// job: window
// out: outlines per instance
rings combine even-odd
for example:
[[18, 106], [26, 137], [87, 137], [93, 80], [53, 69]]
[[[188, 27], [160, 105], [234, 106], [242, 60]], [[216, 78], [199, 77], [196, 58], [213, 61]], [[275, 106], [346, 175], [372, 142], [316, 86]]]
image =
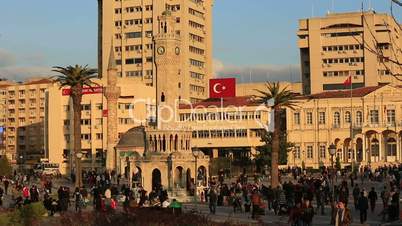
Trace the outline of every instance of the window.
[[294, 158], [296, 159], [300, 159], [301, 158], [300, 153], [301, 155], [300, 150], [300, 146], [295, 146], [294, 149], [295, 147], [294, 152], [295, 150], [294, 154]]
[[351, 123], [351, 113], [348, 111], [346, 111], [345, 114], [345, 123]]
[[91, 134], [81, 134], [81, 139], [84, 140], [90, 140], [91, 138]]
[[66, 119], [66, 121], [65, 119], [63, 123], [65, 127], [66, 125], [68, 127], [70, 124], [70, 120]]
[[142, 33], [140, 32], [130, 32], [125, 34], [127, 39], [135, 38], [139, 38], [142, 37]]
[[81, 119], [81, 125], [91, 125], [91, 120], [89, 119]]
[[393, 137], [387, 139], [387, 155], [390, 156], [396, 156], [396, 148], [397, 146], [396, 141]]
[[312, 159], [313, 157], [313, 146], [312, 145], [308, 145], [307, 148], [307, 157], [308, 159]]
[[99, 104], [96, 104], [96, 109], [98, 110], [102, 110], [103, 109], [103, 105], [101, 103], [97, 103]]
[[391, 124], [395, 124], [395, 110], [387, 110], [387, 123]]
[[325, 112], [319, 112], [319, 124], [325, 124], [325, 120], [326, 122], [325, 117]]
[[97, 133], [96, 135], [96, 139], [99, 140], [103, 139], [103, 134], [101, 133]]
[[81, 106], [83, 111], [86, 111], [91, 110], [91, 105], [89, 104], [84, 104]]
[[334, 126], [339, 127], [340, 123], [340, 113], [339, 112], [335, 112], [334, 115]]
[[320, 157], [321, 159], [325, 159], [326, 157], [326, 146], [324, 145], [320, 145], [319, 150], [320, 148]]
[[313, 119], [312, 112], [307, 112], [306, 117], [306, 123], [309, 125], [313, 124]]
[[379, 123], [379, 119], [378, 110], [370, 110], [369, 116], [370, 114], [370, 123], [373, 124], [377, 124]]
[[294, 115], [294, 124], [299, 125], [300, 125], [300, 113], [299, 112], [295, 112]]
[[363, 120], [362, 112], [361, 111], [357, 111], [356, 114], [356, 124], [360, 126], [361, 124], [362, 126], [362, 120], [363, 122], [362, 118]]

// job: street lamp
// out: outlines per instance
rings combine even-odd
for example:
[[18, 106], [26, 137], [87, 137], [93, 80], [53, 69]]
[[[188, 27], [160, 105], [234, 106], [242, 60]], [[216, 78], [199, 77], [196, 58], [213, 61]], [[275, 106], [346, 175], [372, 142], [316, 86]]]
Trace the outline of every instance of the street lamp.
[[333, 142], [330, 146], [329, 144], [328, 150], [331, 157], [331, 166], [332, 170], [331, 170], [332, 172], [331, 179], [333, 195], [333, 199], [335, 198], [334, 195], [335, 194], [334, 187], [334, 163], [333, 158], [336, 153], [336, 145], [334, 145]]
[[82, 174], [81, 176], [81, 160], [83, 156], [83, 153], [81, 152], [77, 152], [76, 155], [77, 161], [78, 159], [77, 163], [78, 163], [76, 167], [77, 172], [76, 179], [76, 187], [79, 187], [80, 189], [82, 181], [81, 178]]
[[195, 146], [192, 153], [195, 159], [195, 172], [194, 183], [194, 187], [195, 191], [194, 192], [194, 196], [196, 207], [197, 209], [198, 199], [198, 186], [197, 182], [198, 172], [198, 165], [197, 167], [198, 159], [199, 155], [200, 157], [200, 152], [197, 146]]

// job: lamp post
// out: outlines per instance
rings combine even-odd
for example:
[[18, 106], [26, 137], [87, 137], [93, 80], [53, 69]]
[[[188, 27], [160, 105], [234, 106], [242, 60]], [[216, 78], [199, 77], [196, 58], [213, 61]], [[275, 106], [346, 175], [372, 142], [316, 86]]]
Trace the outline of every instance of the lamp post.
[[336, 152], [336, 146], [332, 143], [333, 144], [329, 145], [328, 150], [331, 157], [331, 173], [332, 171], [331, 175], [332, 191], [333, 199], [335, 198], [334, 195], [335, 194], [334, 187], [334, 163], [333, 158]]
[[198, 148], [196, 147], [198, 146], [194, 147], [194, 148], [192, 153], [195, 159], [195, 175], [194, 180], [195, 190], [194, 194], [196, 204], [197, 202], [198, 190], [197, 178], [198, 180], [198, 167], [197, 162], [198, 164], [198, 158], [200, 154], [200, 152]]
[[83, 153], [82, 152], [78, 152], [75, 154], [77, 159], [78, 159], [78, 165], [76, 167], [77, 172], [76, 179], [76, 187], [80, 188], [82, 185], [82, 181], [81, 176], [82, 178], [81, 167], [81, 160], [83, 156]]

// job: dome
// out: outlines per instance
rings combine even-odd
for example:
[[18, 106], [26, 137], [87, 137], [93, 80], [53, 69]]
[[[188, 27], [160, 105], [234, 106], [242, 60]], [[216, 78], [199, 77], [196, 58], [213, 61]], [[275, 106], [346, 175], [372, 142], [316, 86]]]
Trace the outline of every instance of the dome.
[[146, 138], [145, 127], [143, 126], [138, 126], [140, 127], [136, 127], [132, 128], [122, 135], [117, 145], [117, 148], [122, 147], [144, 147], [145, 149]]

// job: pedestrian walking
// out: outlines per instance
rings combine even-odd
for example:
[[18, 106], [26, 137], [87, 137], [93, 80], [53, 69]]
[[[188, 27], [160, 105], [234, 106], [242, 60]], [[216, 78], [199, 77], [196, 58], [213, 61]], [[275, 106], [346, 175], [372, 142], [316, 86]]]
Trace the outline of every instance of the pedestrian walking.
[[333, 217], [335, 226], [349, 226], [351, 223], [352, 219], [350, 211], [341, 200], [336, 205], [336, 209], [334, 210]]
[[354, 188], [352, 193], [354, 201], [355, 209], [358, 210], [358, 200], [360, 196], [360, 192], [361, 193], [359, 188], [357, 184], [356, 184]]
[[209, 194], [209, 205], [210, 213], [214, 214], [216, 213], [217, 199], [217, 192], [216, 194], [215, 188], [211, 188]]
[[302, 221], [304, 226], [311, 226], [312, 224], [313, 219], [314, 215], [314, 209], [312, 205], [311, 204], [310, 200], [306, 199], [305, 201], [304, 199], [304, 204], [302, 210]]
[[367, 217], [368, 203], [368, 199], [363, 191], [362, 193], [361, 191], [358, 201], [358, 208], [360, 212], [360, 223], [363, 224], [367, 221]]
[[378, 192], [376, 192], [374, 187], [372, 187], [370, 192], [369, 193], [368, 198], [370, 202], [370, 206], [371, 212], [374, 212], [376, 204], [377, 198], [378, 200], [377, 193]]

